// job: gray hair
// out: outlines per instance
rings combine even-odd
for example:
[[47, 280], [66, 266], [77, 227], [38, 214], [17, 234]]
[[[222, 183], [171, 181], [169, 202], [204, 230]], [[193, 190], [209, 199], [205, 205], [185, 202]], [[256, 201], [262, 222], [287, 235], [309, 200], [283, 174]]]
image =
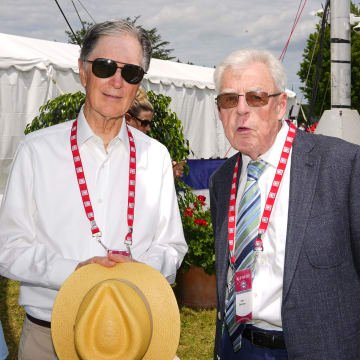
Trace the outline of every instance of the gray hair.
[[95, 48], [100, 37], [108, 35], [114, 35], [129, 34], [137, 38], [142, 48], [143, 58], [142, 65], [146, 73], [149, 67], [152, 51], [152, 46], [150, 38], [148, 34], [145, 30], [140, 27], [137, 27], [128, 21], [115, 19], [96, 24], [91, 27], [87, 32], [84, 38], [80, 54], [80, 59], [83, 61], [87, 60]]
[[249, 49], [245, 49], [236, 51], [227, 56], [216, 68], [214, 75], [214, 79], [216, 90], [217, 95], [221, 90], [223, 74], [228, 68], [240, 70], [244, 70], [248, 66], [254, 63], [262, 63], [267, 66], [274, 81], [278, 91], [283, 92], [285, 91], [286, 83], [286, 74], [283, 66], [281, 62], [270, 52], [266, 50]]

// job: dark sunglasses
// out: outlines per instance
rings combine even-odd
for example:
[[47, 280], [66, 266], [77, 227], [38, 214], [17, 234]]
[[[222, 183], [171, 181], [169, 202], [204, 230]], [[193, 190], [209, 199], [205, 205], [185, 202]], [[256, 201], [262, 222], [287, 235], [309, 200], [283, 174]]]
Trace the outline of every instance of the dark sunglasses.
[[140, 66], [132, 64], [125, 64], [122, 66], [118, 66], [116, 61], [109, 59], [102, 58], [98, 58], [94, 60], [85, 60], [85, 62], [92, 63], [92, 71], [94, 75], [100, 78], [107, 78], [113, 76], [116, 72], [118, 68], [121, 69], [121, 75], [124, 80], [130, 84], [136, 84], [140, 82], [143, 78], [145, 72]]
[[146, 127], [152, 124], [150, 123], [153, 121], [149, 120], [143, 120], [136, 117], [130, 113], [129, 114], [130, 116], [135, 119], [139, 121], [142, 127]]
[[239, 101], [239, 96], [245, 96], [247, 104], [251, 107], [261, 107], [267, 105], [270, 97], [278, 96], [282, 93], [269, 94], [265, 92], [257, 91], [249, 91], [244, 94], [228, 93], [221, 94], [217, 96], [216, 101], [219, 108], [226, 109], [233, 108], [237, 106]]

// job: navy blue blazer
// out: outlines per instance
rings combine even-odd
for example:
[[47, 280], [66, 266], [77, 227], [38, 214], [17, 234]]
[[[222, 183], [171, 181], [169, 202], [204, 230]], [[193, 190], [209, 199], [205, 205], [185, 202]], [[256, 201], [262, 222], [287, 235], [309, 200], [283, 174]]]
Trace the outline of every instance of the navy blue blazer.
[[[359, 359], [360, 319], [360, 147], [336, 138], [310, 134], [299, 130], [296, 135], [292, 151], [290, 175], [290, 189], [281, 314], [285, 341], [289, 359], [318, 360], [350, 360]], [[214, 359], [221, 359], [221, 333], [225, 302], [225, 289], [229, 255], [227, 231], [229, 200], [232, 176], [237, 154], [225, 162], [212, 176], [209, 183], [211, 208], [215, 239], [217, 294], [217, 314]], [[239, 175], [241, 170], [241, 157], [240, 159]]]

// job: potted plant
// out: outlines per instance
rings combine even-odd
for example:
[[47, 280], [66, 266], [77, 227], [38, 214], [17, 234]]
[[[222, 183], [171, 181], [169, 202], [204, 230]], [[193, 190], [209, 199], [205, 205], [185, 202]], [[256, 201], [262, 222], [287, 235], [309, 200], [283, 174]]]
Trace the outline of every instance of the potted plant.
[[188, 190], [179, 201], [181, 215], [185, 238], [188, 245], [188, 253], [186, 254], [177, 277], [177, 286], [176, 290], [179, 302], [188, 306], [203, 308], [211, 308], [216, 306], [216, 292], [215, 269], [214, 237], [212, 225], [210, 209], [205, 206], [206, 197], [201, 195], [196, 196]]

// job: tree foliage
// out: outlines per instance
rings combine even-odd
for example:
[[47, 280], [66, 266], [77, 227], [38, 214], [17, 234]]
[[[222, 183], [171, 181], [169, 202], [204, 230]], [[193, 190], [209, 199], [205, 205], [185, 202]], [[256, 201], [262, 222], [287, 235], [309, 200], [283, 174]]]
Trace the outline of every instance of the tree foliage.
[[[83, 27], [79, 30], [74, 31], [76, 38], [71, 31], [65, 30], [65, 32], [69, 39], [68, 38], [68, 43], [79, 45], [81, 46], [83, 42], [83, 40], [87, 31], [93, 24], [94, 23], [83, 21], [81, 21], [82, 26]], [[80, 44], [78, 42], [79, 40]]]
[[85, 94], [79, 91], [74, 94], [67, 94], [61, 95], [51, 100], [47, 101], [47, 103], [39, 108], [39, 115], [34, 118], [31, 123], [26, 126], [24, 133], [27, 134], [37, 130], [61, 123], [73, 119], [75, 119], [79, 112], [81, 107], [85, 101]]
[[[310, 35], [307, 41], [307, 45], [302, 55], [303, 59], [298, 74], [304, 86], [300, 88], [304, 93], [304, 96], [310, 104], [314, 85], [317, 59], [320, 54], [320, 50], [318, 37], [321, 25], [317, 25], [315, 32]], [[314, 114], [317, 118], [321, 118], [322, 112], [331, 108], [331, 72], [330, 68], [331, 64], [330, 41], [330, 27], [329, 23], [326, 27], [322, 52], [323, 57], [320, 80], [319, 80], [317, 96], [315, 101]], [[360, 75], [360, 36], [353, 31], [351, 27], [351, 98], [352, 108], [360, 111], [360, 99], [359, 95]], [[358, 17], [360, 14], [360, 9], [351, 2], [351, 12]], [[309, 71], [307, 83], [305, 82]], [[312, 57], [313, 59], [311, 64]]]
[[189, 141], [184, 138], [182, 124], [175, 113], [170, 110], [169, 107], [171, 101], [171, 97], [165, 96], [161, 94], [157, 94], [151, 90], [147, 92], [148, 99], [153, 105], [154, 109], [154, 113], [150, 130], [148, 135], [156, 139], [166, 146], [170, 153], [171, 159], [178, 162], [188, 158], [190, 153], [189, 145]]
[[[165, 60], [171, 60], [175, 57], [170, 56], [171, 52], [175, 49], [167, 48], [170, 42], [162, 40], [162, 38], [158, 31], [158, 30], [155, 26], [149, 30], [144, 29], [148, 34], [150, 38], [153, 47], [152, 58], [155, 58]], [[74, 44], [78, 44], [77, 38], [79, 40], [80, 44], [82, 44], [86, 31], [94, 24], [85, 21], [81, 21], [82, 25], [82, 30], [75, 30], [76, 39], [71, 31], [64, 31], [68, 37], [68, 43]], [[132, 19], [129, 17], [123, 19], [129, 22], [136, 26], [141, 26], [136, 24], [140, 16], [136, 16]]]
[[[144, 29], [148, 34], [151, 40], [152, 45], [153, 47], [152, 58], [160, 59], [165, 60], [171, 60], [175, 57], [171, 57], [170, 54], [174, 49], [170, 49], [166, 48], [170, 43], [170, 42], [162, 40], [161, 36], [158, 32], [158, 28], [154, 27], [149, 30], [145, 29]], [[131, 23], [136, 26], [137, 21], [140, 17], [141, 16], [136, 16], [132, 19], [128, 16], [125, 20]]]

